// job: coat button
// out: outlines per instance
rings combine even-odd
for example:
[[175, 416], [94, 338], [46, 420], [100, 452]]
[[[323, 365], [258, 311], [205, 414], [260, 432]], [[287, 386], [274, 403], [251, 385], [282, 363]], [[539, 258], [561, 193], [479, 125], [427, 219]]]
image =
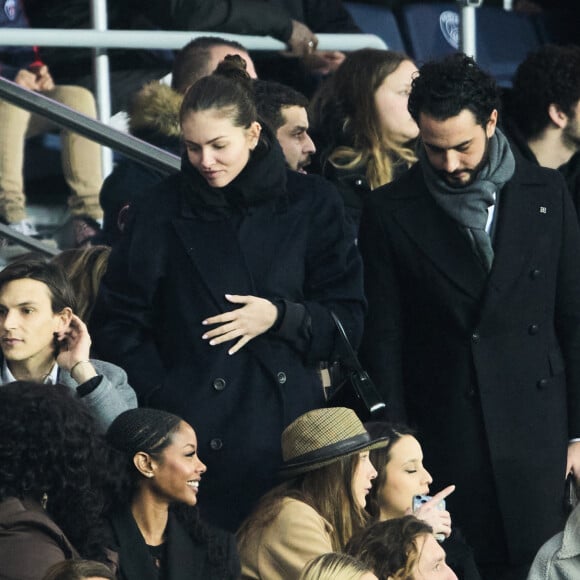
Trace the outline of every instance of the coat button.
[[547, 387], [548, 385], [548, 379], [544, 378], [543, 378], [539, 380], [538, 380], [536, 385], [538, 389], [543, 389]]
[[472, 333], [471, 339], [473, 343], [479, 343], [480, 339], [480, 334], [477, 332], [473, 332], [475, 333]]
[[477, 387], [474, 385], [470, 385], [469, 390], [468, 388], [467, 394], [469, 398], [473, 398], [477, 396]]
[[213, 388], [217, 391], [223, 391], [226, 387], [226, 381], [222, 378], [215, 378], [213, 382]]
[[287, 378], [286, 374], [283, 372], [278, 372], [277, 375], [277, 379], [280, 384], [284, 384], [286, 382]]
[[541, 274], [541, 270], [537, 269], [534, 269], [530, 271], [530, 278], [534, 280], [539, 278]]
[[537, 334], [539, 330], [539, 326], [536, 324], [532, 324], [528, 326], [528, 333], [529, 335], [533, 335]]
[[222, 449], [223, 445], [223, 441], [219, 438], [214, 438], [210, 440], [210, 446], [211, 450], [216, 451], [218, 451]]

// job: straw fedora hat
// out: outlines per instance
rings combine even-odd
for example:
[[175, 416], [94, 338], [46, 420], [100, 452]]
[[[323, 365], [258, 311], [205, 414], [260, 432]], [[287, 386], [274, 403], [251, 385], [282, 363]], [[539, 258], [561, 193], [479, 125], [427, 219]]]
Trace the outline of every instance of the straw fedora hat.
[[372, 438], [352, 409], [341, 407], [332, 407], [312, 410], [300, 416], [285, 429], [282, 434], [282, 447], [283, 465], [279, 474], [284, 477], [293, 476], [316, 469], [329, 464], [343, 457], [359, 452], [387, 446], [389, 441], [387, 437]]

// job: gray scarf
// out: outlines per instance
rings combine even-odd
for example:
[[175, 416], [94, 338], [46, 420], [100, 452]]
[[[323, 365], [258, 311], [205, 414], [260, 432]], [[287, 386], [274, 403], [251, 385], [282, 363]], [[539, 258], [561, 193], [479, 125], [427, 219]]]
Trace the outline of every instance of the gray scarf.
[[488, 217], [488, 207], [494, 204], [494, 196], [513, 175], [515, 168], [515, 161], [507, 140], [501, 131], [496, 128], [495, 133], [490, 140], [488, 150], [489, 159], [485, 166], [481, 169], [474, 182], [464, 187], [455, 188], [450, 186], [436, 174], [429, 161], [423, 145], [419, 146], [418, 156], [427, 188], [438, 205], [455, 221], [463, 228], [472, 245], [473, 249], [487, 271], [491, 270], [494, 254], [490, 237], [485, 230]]

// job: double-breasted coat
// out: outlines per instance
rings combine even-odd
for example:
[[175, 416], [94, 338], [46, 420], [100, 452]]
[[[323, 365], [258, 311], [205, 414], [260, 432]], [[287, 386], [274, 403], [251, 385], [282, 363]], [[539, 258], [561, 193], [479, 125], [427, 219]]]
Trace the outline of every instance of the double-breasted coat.
[[509, 561], [516, 563], [530, 561], [541, 544], [560, 528], [568, 439], [580, 436], [580, 234], [577, 219], [562, 177], [518, 158], [514, 175], [499, 193], [492, 238], [495, 256], [491, 272], [485, 272], [464, 234], [427, 193], [420, 163], [391, 185], [373, 191], [360, 231], [360, 245], [365, 267], [365, 286], [369, 306], [361, 355], [371, 375], [387, 395], [394, 417], [407, 419], [418, 428], [427, 467], [434, 476], [436, 490], [454, 482], [458, 489], [447, 499], [456, 524], [463, 529], [480, 562]]
[[[351, 237], [345, 233], [344, 209], [336, 190], [323, 179], [285, 170], [282, 154], [276, 143], [270, 153], [276, 156], [263, 173], [246, 166], [243, 176], [258, 201], [225, 210], [189, 204], [185, 188], [202, 183], [193, 168], [165, 180], [137, 207], [127, 238], [113, 251], [93, 318], [92, 336], [100, 353], [126, 370], [142, 404], [175, 412], [189, 422], [197, 432], [200, 458], [209, 466], [200, 486], [200, 507], [208, 522], [233, 530], [259, 496], [276, 482], [276, 472], [281, 460], [280, 435], [285, 426], [302, 413], [325, 404], [317, 364], [329, 358], [334, 349], [335, 333], [331, 310], [341, 318], [355, 344], [361, 340], [365, 303], [362, 286], [362, 262]], [[208, 330], [202, 320], [237, 307], [225, 299], [225, 294], [251, 295], [282, 302], [285, 313], [281, 326], [253, 339], [235, 355], [227, 355], [232, 342], [212, 347], [200, 337]]]

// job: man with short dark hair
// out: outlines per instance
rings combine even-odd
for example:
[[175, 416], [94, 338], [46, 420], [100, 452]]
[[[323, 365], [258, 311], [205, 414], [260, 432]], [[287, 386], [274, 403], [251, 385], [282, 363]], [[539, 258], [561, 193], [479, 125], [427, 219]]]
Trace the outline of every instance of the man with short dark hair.
[[536, 550], [562, 526], [561, 501], [566, 473], [580, 474], [580, 271], [580, 231], [562, 175], [514, 157], [505, 136], [497, 127], [499, 101], [494, 80], [465, 55], [456, 55], [423, 65], [412, 87], [408, 108], [420, 128], [419, 162], [399, 179], [372, 192], [360, 229], [360, 248], [365, 264], [365, 286], [369, 308], [361, 351], [369, 371], [386, 396], [394, 417], [406, 418], [420, 430], [427, 464], [438, 486], [457, 485], [448, 502], [456, 524], [462, 528], [487, 579], [523, 579]]
[[255, 87], [256, 103], [259, 117], [262, 121], [266, 122], [275, 134], [285, 156], [288, 166], [293, 170], [306, 173], [305, 167], [309, 165], [311, 157], [317, 150], [308, 132], [309, 126], [307, 110], [308, 102], [307, 98], [299, 92], [283, 84], [271, 81], [255, 81]]
[[580, 215], [580, 46], [565, 46], [547, 45], [530, 54], [519, 66], [514, 79], [513, 89], [509, 101], [510, 122], [506, 125], [509, 135], [525, 157], [542, 166], [557, 169], [564, 175], [570, 191], [573, 196], [577, 211]]
[[86, 326], [80, 318], [74, 314], [75, 299], [73, 291], [63, 271], [58, 266], [39, 259], [23, 259], [7, 266], [0, 274], [0, 385], [19, 380], [51, 384], [60, 383], [66, 386], [87, 405], [103, 432], [119, 413], [137, 406], [136, 395], [127, 382], [127, 374], [118, 366], [90, 358], [91, 339]]
[[212, 74], [220, 63], [228, 55], [238, 55], [246, 61], [246, 70], [251, 78], [258, 78], [252, 59], [244, 46], [237, 42], [214, 36], [196, 37], [177, 52], [173, 63], [171, 87], [178, 93], [184, 94], [190, 86], [202, 77]]

